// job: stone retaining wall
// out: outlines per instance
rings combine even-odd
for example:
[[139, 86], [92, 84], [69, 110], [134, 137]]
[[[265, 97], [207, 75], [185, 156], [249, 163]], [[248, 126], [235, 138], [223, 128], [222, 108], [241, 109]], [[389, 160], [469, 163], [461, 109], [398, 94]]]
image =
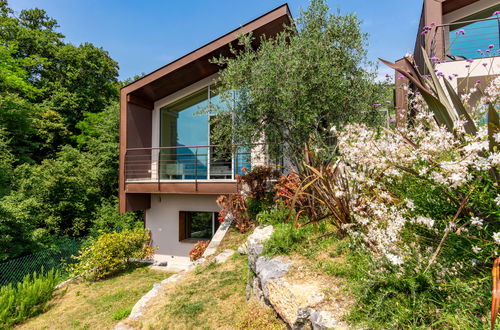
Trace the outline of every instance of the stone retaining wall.
[[325, 300], [325, 296], [320, 285], [312, 281], [308, 283], [297, 283], [286, 276], [293, 265], [294, 261], [281, 256], [270, 258], [263, 256], [264, 244], [271, 236], [273, 232], [273, 226], [257, 227], [254, 232], [237, 251], [243, 254], [248, 254], [249, 265], [251, 274], [247, 284], [247, 298], [256, 297], [263, 303], [272, 307], [281, 318], [293, 329], [347, 329], [346, 325], [338, 321], [335, 313], [321, 309]]

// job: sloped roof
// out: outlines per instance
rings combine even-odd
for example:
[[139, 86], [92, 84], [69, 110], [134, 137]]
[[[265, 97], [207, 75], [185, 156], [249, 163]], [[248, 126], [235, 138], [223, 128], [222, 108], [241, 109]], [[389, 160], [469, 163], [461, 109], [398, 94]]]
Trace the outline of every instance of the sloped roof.
[[235, 45], [239, 35], [252, 32], [257, 43], [262, 34], [271, 37], [283, 30], [283, 26], [291, 23], [291, 15], [287, 3], [280, 6], [203, 46], [160, 68], [150, 73], [138, 80], [122, 88], [121, 92], [122, 97], [126, 95], [144, 101], [144, 103], [151, 103], [173, 93], [194, 83], [219, 71], [220, 67], [209, 62], [210, 59], [221, 55], [226, 56], [230, 56], [230, 49], [229, 44]]

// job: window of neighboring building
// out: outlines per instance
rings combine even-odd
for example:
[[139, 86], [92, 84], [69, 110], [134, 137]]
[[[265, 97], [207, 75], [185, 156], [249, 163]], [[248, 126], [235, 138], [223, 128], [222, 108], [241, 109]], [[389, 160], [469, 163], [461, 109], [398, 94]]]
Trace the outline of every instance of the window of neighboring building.
[[218, 218], [218, 214], [215, 212], [206, 212], [184, 211], [179, 211], [179, 241], [186, 240], [210, 240], [219, 226]]

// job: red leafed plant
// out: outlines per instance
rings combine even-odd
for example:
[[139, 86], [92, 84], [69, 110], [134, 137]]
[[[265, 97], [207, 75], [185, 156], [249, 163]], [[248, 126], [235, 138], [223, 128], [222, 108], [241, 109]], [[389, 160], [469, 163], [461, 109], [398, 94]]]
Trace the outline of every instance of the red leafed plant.
[[193, 248], [194, 249], [191, 249], [189, 253], [190, 257], [190, 260], [193, 261], [197, 260], [201, 257], [208, 246], [210, 242], [211, 241], [197, 241]]
[[230, 196], [222, 195], [217, 199], [217, 204], [222, 208], [219, 212], [219, 221], [224, 221], [225, 217], [230, 214], [234, 219], [236, 226], [243, 234], [253, 227], [253, 225], [246, 211], [248, 206], [247, 203], [246, 198], [243, 194], [239, 193], [238, 194], [228, 195]]
[[270, 193], [272, 193], [272, 180], [275, 180], [280, 177], [280, 172], [274, 168], [267, 166], [255, 166], [249, 171], [245, 171], [245, 175], [237, 177], [239, 184], [244, 184], [248, 190], [249, 197], [259, 200], [263, 200], [267, 198]]

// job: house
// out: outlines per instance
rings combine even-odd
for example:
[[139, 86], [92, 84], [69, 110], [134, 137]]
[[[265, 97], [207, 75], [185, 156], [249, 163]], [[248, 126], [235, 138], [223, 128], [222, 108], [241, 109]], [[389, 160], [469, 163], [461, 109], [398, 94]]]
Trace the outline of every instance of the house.
[[[421, 73], [426, 75], [423, 54], [423, 50], [435, 64], [435, 70], [444, 79], [448, 79], [459, 95], [466, 93], [477, 83], [484, 86], [494, 77], [500, 74], [500, 4], [498, 0], [424, 0], [413, 54], [414, 61]], [[403, 122], [408, 109], [408, 98], [402, 87], [409, 82], [396, 73], [395, 105], [398, 115], [396, 120]], [[472, 95], [470, 103], [476, 101], [480, 94], [478, 92]]]
[[214, 57], [231, 55], [230, 44], [237, 48], [238, 35], [253, 32], [256, 47], [261, 35], [274, 36], [292, 22], [289, 7], [285, 4], [234, 30], [122, 88], [120, 96], [120, 166], [119, 189], [120, 212], [143, 210], [146, 227], [151, 230], [153, 245], [158, 246], [156, 258], [182, 262], [198, 240], [210, 240], [218, 225], [216, 200], [219, 195], [235, 193], [238, 188], [234, 175], [241, 173], [243, 167], [255, 166], [261, 158], [255, 156], [259, 149], [236, 149], [235, 154], [212, 144], [211, 135], [210, 114], [199, 112], [220, 100], [213, 87], [221, 67], [209, 62]]

